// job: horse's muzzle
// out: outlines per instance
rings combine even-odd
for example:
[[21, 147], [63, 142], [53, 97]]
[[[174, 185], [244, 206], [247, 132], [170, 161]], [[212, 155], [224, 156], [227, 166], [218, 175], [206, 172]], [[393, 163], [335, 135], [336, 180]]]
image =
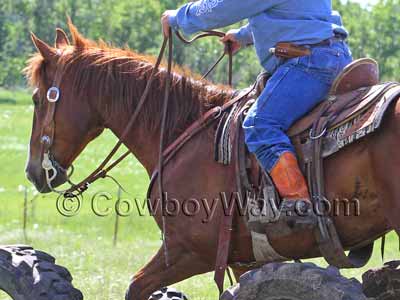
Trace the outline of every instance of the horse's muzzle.
[[[36, 190], [40, 193], [49, 193], [53, 191], [50, 188], [47, 183], [45, 173], [41, 165], [41, 163], [29, 162], [25, 170], [27, 179], [35, 186]], [[57, 170], [57, 175], [52, 182], [52, 187], [55, 188], [65, 183], [69, 179], [65, 170]]]

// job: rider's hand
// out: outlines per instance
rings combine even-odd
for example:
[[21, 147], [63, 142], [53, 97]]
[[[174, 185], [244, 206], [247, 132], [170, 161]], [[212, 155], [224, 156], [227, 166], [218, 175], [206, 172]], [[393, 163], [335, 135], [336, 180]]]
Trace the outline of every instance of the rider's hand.
[[225, 46], [228, 46], [228, 42], [230, 42], [231, 46], [232, 53], [235, 54], [241, 49], [241, 45], [239, 41], [236, 39], [236, 35], [237, 30], [229, 30], [224, 37], [220, 39], [221, 42], [225, 44]]
[[162, 30], [164, 35], [164, 37], [169, 37], [170, 24], [169, 23], [169, 18], [172, 14], [173, 10], [168, 10], [164, 12], [161, 17]]

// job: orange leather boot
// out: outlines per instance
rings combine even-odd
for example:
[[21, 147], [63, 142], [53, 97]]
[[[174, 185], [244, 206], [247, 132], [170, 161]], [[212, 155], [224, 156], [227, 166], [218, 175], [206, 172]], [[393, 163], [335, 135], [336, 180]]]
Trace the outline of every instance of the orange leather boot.
[[280, 158], [270, 173], [273, 181], [282, 199], [280, 206], [280, 214], [277, 222], [280, 223], [280, 230], [278, 230], [282, 235], [285, 231], [288, 234], [301, 230], [307, 229], [309, 230], [315, 227], [318, 221], [317, 216], [314, 211], [306, 181], [299, 167], [297, 159], [293, 153], [285, 152]]
[[299, 168], [297, 159], [294, 154], [289, 152], [285, 152], [279, 159], [278, 161], [271, 171], [270, 174], [277, 189], [279, 193], [283, 199], [292, 200], [299, 200], [310, 201], [310, 197], [306, 181], [302, 173]]

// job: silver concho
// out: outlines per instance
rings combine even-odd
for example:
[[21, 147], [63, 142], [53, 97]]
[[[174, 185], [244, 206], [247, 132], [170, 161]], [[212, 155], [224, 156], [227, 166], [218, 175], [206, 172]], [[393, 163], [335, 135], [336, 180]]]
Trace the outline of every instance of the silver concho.
[[60, 90], [56, 87], [51, 87], [47, 92], [47, 99], [48, 101], [53, 103], [58, 101], [60, 97]]

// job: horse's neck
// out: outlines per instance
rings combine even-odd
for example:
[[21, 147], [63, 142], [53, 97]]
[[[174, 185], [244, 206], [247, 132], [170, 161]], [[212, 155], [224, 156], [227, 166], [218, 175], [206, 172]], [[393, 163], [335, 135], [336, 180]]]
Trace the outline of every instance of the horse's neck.
[[[155, 168], [157, 163], [158, 157], [158, 153], [160, 138], [160, 133], [150, 133], [137, 126], [136, 126], [127, 137], [123, 141], [124, 145], [129, 149], [136, 158], [145, 168], [149, 175], [151, 175]], [[121, 137], [124, 131], [126, 125], [129, 120], [121, 117], [121, 122], [117, 122], [120, 124], [110, 124], [109, 129], [119, 138]]]
[[125, 144], [133, 154], [136, 158], [144, 167], [149, 175], [150, 177], [155, 169], [157, 165], [159, 152], [160, 134], [148, 133], [142, 130], [136, 130], [132, 137], [128, 138]]
[[[176, 139], [185, 129], [189, 127], [194, 120], [192, 118], [197, 119], [196, 113], [205, 110], [201, 106], [200, 98], [206, 97], [217, 102], [223, 102], [227, 98], [231, 97], [232, 92], [228, 90], [223, 92], [216, 86], [204, 86], [199, 82], [194, 81], [189, 78], [183, 78], [178, 75], [174, 75], [175, 82], [170, 94], [170, 106], [167, 111], [171, 114], [168, 118], [175, 118], [182, 116], [179, 120], [174, 129], [169, 129], [168, 136], [170, 142]], [[125, 144], [146, 169], [149, 174], [153, 172], [157, 164], [159, 153], [160, 131], [147, 128], [141, 124], [135, 124], [133, 130], [124, 141]], [[108, 124], [110, 129], [120, 138], [132, 115], [122, 108], [117, 118], [113, 118], [113, 124]], [[156, 105], [157, 109], [152, 109], [152, 118], [158, 122], [161, 120], [161, 114], [160, 101], [163, 101], [164, 94], [164, 90], [160, 89], [157, 93], [151, 95], [144, 105]], [[165, 86], [161, 81], [166, 76], [161, 76], [154, 80], [153, 86]], [[188, 96], [192, 99], [185, 99], [182, 93], [183, 88], [189, 90]], [[179, 80], [184, 81], [179, 84]], [[149, 115], [148, 110], [146, 115]]]
[[[138, 120], [137, 124], [134, 124], [130, 134], [123, 141], [126, 146], [146, 169], [150, 176], [157, 166], [159, 152], [160, 134], [159, 129], [155, 131], [145, 127]], [[108, 128], [119, 138], [121, 137], [132, 115], [122, 108], [116, 115], [119, 117], [112, 117], [107, 125]], [[162, 101], [164, 95], [164, 91], [160, 91], [159, 95], [153, 95], [146, 100], [145, 106], [154, 104], [157, 101]], [[161, 120], [161, 112], [155, 109], [156, 113], [152, 117], [156, 120]], [[168, 132], [173, 141], [179, 134], [178, 132]], [[159, 80], [155, 79], [152, 86], [163, 86]], [[176, 89], [172, 89], [170, 97], [172, 101], [175, 96]], [[181, 129], [186, 127], [177, 125]], [[138, 94], [142, 94], [142, 91]], [[144, 109], [142, 108], [142, 113]]]

